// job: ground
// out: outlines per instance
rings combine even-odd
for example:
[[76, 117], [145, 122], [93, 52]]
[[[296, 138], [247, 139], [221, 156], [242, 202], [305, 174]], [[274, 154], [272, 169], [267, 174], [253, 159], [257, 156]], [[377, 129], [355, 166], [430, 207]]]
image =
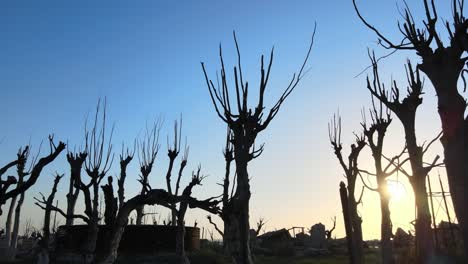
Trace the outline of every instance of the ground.
[[[349, 263], [347, 255], [330, 255], [332, 256], [310, 257], [276, 257], [258, 256], [255, 260], [255, 264], [345, 264]], [[229, 260], [224, 256], [211, 249], [208, 248], [189, 255], [192, 264], [230, 264]], [[173, 254], [165, 254], [155, 257], [144, 257], [128, 256], [119, 258], [118, 264], [145, 264], [150, 263], [171, 264], [175, 263]], [[370, 249], [366, 251], [366, 263], [376, 264], [380, 263], [379, 252], [377, 249]], [[456, 264], [468, 263], [465, 260], [449, 258], [447, 257], [442, 257], [433, 263]], [[4, 262], [0, 260], [0, 264], [20, 264], [35, 263], [31, 260], [21, 260], [10, 262]], [[411, 261], [401, 260], [397, 263], [402, 264], [411, 263]]]

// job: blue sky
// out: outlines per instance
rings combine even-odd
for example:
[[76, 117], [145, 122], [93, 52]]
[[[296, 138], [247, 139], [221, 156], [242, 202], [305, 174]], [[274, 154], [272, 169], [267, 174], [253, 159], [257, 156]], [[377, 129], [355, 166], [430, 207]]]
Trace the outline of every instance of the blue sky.
[[[252, 223], [261, 216], [268, 220], [267, 229], [295, 226], [310, 226], [319, 221], [330, 225], [330, 217], [338, 215], [338, 236], [343, 234], [337, 184], [343, 178], [328, 141], [327, 122], [337, 109], [343, 114], [344, 143], [352, 141], [352, 131], [359, 131], [360, 109], [369, 104], [369, 95], [365, 88], [365, 75], [354, 77], [368, 65], [367, 47], [374, 48], [379, 55], [386, 52], [376, 45], [376, 37], [362, 25], [355, 14], [350, 0], [316, 1], [223, 1], [67, 1], [3, 1], [0, 5], [0, 87], [1, 91], [0, 118], [2, 125], [0, 162], [6, 162], [14, 156], [18, 147], [31, 141], [34, 151], [50, 132], [58, 139], [68, 141], [70, 147], [82, 145], [85, 116], [92, 113], [99, 98], [107, 97], [109, 121], [115, 124], [114, 145], [117, 150], [122, 142], [129, 144], [142, 133], [146, 123], [161, 116], [166, 120], [161, 139], [162, 147], [151, 182], [154, 187], [163, 186], [163, 175], [167, 167], [166, 140], [174, 119], [183, 113], [184, 131], [191, 148], [187, 173], [200, 163], [210, 178], [194, 193], [200, 197], [215, 196], [222, 191], [217, 184], [223, 176], [223, 158], [221, 154], [225, 128], [214, 112], [199, 63], [204, 61], [213, 79], [218, 68], [218, 45], [222, 44], [227, 66], [230, 70], [236, 58], [231, 31], [236, 30], [241, 50], [245, 76], [254, 88], [259, 82], [260, 54], [267, 54], [274, 44], [275, 55], [267, 102], [271, 105], [285, 87], [293, 72], [298, 70], [305, 54], [316, 22], [317, 32], [309, 64], [310, 70], [267, 131], [257, 141], [266, 143], [264, 154], [249, 166], [252, 182]], [[386, 0], [372, 1], [358, 1], [364, 14], [392, 37], [398, 37], [396, 26], [397, 8], [395, 2]], [[29, 192], [24, 214], [40, 226], [43, 212], [33, 206], [31, 198], [40, 191], [47, 192], [52, 181], [51, 172], [69, 172], [63, 155], [45, 171], [38, 183]], [[432, 88], [426, 85], [426, 98], [417, 122], [422, 142], [437, 134], [439, 125]], [[377, 195], [368, 193], [362, 210], [365, 237], [370, 238], [379, 237]], [[403, 64], [410, 53], [399, 53], [384, 61], [382, 66], [386, 79], [404, 80]], [[395, 119], [388, 151], [396, 154], [402, 138], [399, 122]], [[129, 196], [138, 189], [136, 159], [128, 171], [132, 176], [127, 181]], [[405, 210], [396, 213], [394, 222], [406, 227], [412, 216]], [[195, 210], [188, 216], [206, 226], [205, 213]], [[412, 203], [393, 204], [396, 209]], [[66, 181], [61, 182], [63, 200]], [[361, 163], [370, 164], [369, 154]], [[420, 6], [415, 3], [415, 16]], [[111, 174], [119, 172], [116, 165]], [[438, 145], [433, 152], [441, 153]], [[162, 211], [161, 218], [167, 217]]]

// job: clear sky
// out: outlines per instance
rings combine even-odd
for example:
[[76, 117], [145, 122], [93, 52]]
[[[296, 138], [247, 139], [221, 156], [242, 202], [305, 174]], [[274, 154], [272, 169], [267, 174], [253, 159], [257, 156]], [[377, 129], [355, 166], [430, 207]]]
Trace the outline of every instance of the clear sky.
[[[162, 149], [150, 180], [153, 187], [164, 187], [163, 175], [167, 169], [166, 136], [171, 130], [172, 120], [183, 114], [184, 130], [191, 148], [185, 183], [189, 177], [189, 172], [199, 164], [209, 176], [195, 192], [196, 197], [216, 196], [222, 192], [217, 183], [222, 180], [224, 162], [221, 152], [226, 127], [217, 117], [211, 104], [200, 65], [202, 60], [213, 78], [218, 67], [218, 45], [222, 43], [227, 69], [235, 63], [232, 31], [236, 30], [241, 50], [245, 75], [254, 89], [258, 86], [260, 57], [275, 46], [275, 56], [267, 100], [270, 105], [286, 86], [293, 72], [298, 70], [305, 54], [316, 22], [317, 32], [309, 65], [311, 69], [268, 129], [258, 139], [258, 143], [266, 142], [264, 154], [249, 166], [252, 185], [251, 216], [252, 224], [261, 216], [267, 220], [266, 230], [295, 226], [309, 227], [318, 221], [330, 226], [332, 216], [338, 216], [336, 236], [344, 235], [337, 184], [344, 178], [328, 142], [327, 122], [338, 108], [343, 117], [343, 136], [345, 147], [353, 140], [352, 131], [359, 132], [360, 108], [369, 105], [370, 97], [365, 87], [365, 75], [354, 77], [369, 65], [366, 47], [375, 48], [378, 55], [387, 52], [376, 46], [376, 37], [362, 25], [355, 14], [350, 0], [310, 1], [301, 0], [287, 1], [172, 1], [155, 1], [1, 1], [0, 6], [0, 88], [1, 92], [0, 119], [2, 124], [0, 162], [4, 163], [14, 158], [18, 147], [31, 142], [34, 152], [49, 133], [54, 133], [56, 139], [67, 141], [70, 148], [82, 145], [85, 116], [93, 111], [99, 98], [107, 97], [109, 121], [115, 124], [114, 146], [117, 150], [122, 142], [131, 143], [135, 137], [141, 136], [144, 125], [162, 115], [165, 121], [162, 137]], [[393, 0], [361, 0], [360, 5], [364, 14], [392, 37], [397, 37], [396, 21], [398, 14], [397, 6]], [[38, 228], [42, 223], [42, 211], [33, 205], [32, 198], [41, 191], [47, 194], [53, 181], [52, 172], [69, 173], [64, 154], [45, 170], [37, 185], [28, 190], [23, 219], [31, 219]], [[418, 117], [419, 142], [430, 139], [438, 133], [440, 127], [432, 88], [427, 84], [424, 104]], [[361, 209], [365, 239], [379, 237], [379, 219], [378, 195], [367, 192]], [[401, 177], [409, 195], [392, 203], [394, 225], [407, 229], [414, 216], [413, 199], [409, 188]], [[381, 66], [386, 82], [391, 77], [404, 83], [403, 62], [412, 53], [399, 53], [383, 61]], [[394, 120], [386, 150], [390, 156], [399, 151], [403, 137], [399, 120]], [[128, 197], [136, 193], [139, 187], [136, 181], [138, 171], [136, 159], [130, 167], [127, 183]], [[208, 227], [204, 212], [194, 210], [189, 213], [189, 224], [196, 218], [200, 225]], [[67, 182], [63, 179], [58, 196], [61, 207], [65, 208], [65, 191]], [[366, 151], [360, 163], [370, 169], [371, 157]], [[417, 17], [422, 3], [412, 3]], [[433, 151], [441, 154], [439, 143]], [[111, 174], [118, 173], [118, 166], [113, 167]], [[167, 212], [158, 210], [164, 220]], [[447, 7], [442, 7], [442, 13], [447, 13]], [[5, 224], [1, 216], [0, 227]]]

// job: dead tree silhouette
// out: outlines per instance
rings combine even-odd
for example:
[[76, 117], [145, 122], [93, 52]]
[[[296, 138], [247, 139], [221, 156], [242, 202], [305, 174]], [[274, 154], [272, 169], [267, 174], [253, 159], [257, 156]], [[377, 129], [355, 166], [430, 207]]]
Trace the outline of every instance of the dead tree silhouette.
[[85, 148], [88, 155], [84, 162], [86, 174], [89, 176], [90, 180], [86, 185], [80, 177], [77, 182], [79, 189], [83, 192], [84, 196], [86, 222], [88, 226], [87, 240], [85, 245], [83, 255], [85, 263], [93, 263], [95, 260], [95, 252], [98, 235], [100, 218], [99, 211], [99, 187], [102, 180], [107, 174], [113, 161], [112, 146], [112, 142], [113, 128], [108, 136], [106, 132], [106, 102], [104, 99], [103, 108], [101, 112], [101, 102], [99, 99], [96, 109], [95, 118], [90, 132], [85, 127]]
[[125, 182], [127, 175], [127, 168], [129, 164], [132, 160], [134, 156], [137, 143], [135, 141], [133, 151], [130, 151], [127, 147], [126, 151], [124, 151], [125, 147], [122, 143], [122, 149], [119, 159], [120, 157], [120, 175], [117, 180], [118, 188], [118, 208], [119, 210], [122, 206], [125, 200]]
[[49, 255], [50, 231], [50, 225], [52, 208], [55, 197], [57, 190], [58, 185], [63, 175], [56, 174], [54, 182], [50, 195], [46, 199], [44, 195], [40, 192], [41, 199], [34, 197], [36, 201], [35, 204], [44, 210], [44, 214], [43, 229], [42, 237], [40, 243], [40, 250], [37, 257], [37, 264], [48, 264], [50, 260]]
[[[171, 220], [172, 220], [172, 212], [176, 213], [177, 236], [176, 239], [176, 252], [180, 259], [180, 263], [188, 263], [188, 258], [186, 257], [184, 243], [185, 227], [184, 218], [188, 208], [199, 208], [215, 214], [219, 213], [218, 205], [220, 202], [214, 197], [203, 200], [199, 200], [191, 196], [192, 188], [197, 185], [200, 185], [205, 176], [200, 175], [200, 169], [192, 175], [192, 180], [183, 191], [181, 195], [178, 194], [181, 178], [188, 159], [188, 147], [186, 147], [181, 161], [181, 165], [176, 183], [175, 192], [171, 190], [153, 189], [149, 182], [149, 176], [153, 168], [160, 146], [158, 141], [161, 124], [159, 121], [153, 125], [151, 130], [147, 129], [144, 139], [138, 143], [138, 151], [141, 175], [139, 181], [142, 185], [142, 191], [137, 195], [126, 201], [123, 198], [113, 222], [110, 224], [111, 228], [111, 232], [109, 238], [104, 246], [105, 250], [104, 256], [97, 263], [114, 263], [118, 255], [118, 247], [129, 218], [130, 213], [134, 210], [139, 210], [146, 205], [160, 205], [171, 210]], [[175, 124], [175, 146], [173, 149], [169, 148], [169, 153], [178, 153], [169, 155], [169, 167], [173, 167], [175, 158], [180, 150], [180, 136], [181, 130], [179, 126]], [[113, 190], [108, 187], [109, 198]], [[170, 186], [170, 174], [172, 168], [169, 171], [169, 177], [168, 186]], [[121, 171], [121, 175], [126, 175], [126, 171]], [[121, 165], [121, 169], [127, 167]], [[128, 156], [127, 158], [120, 160], [128, 160]], [[144, 212], [142, 212], [142, 217], [144, 216]], [[172, 225], [171, 221], [167, 221]]]
[[[181, 161], [178, 176], [176, 183], [175, 191], [173, 191], [171, 181], [172, 176], [172, 172], [174, 165], [174, 163], [181, 150], [182, 126], [182, 116], [179, 123], [175, 120], [174, 127], [174, 139], [172, 148], [169, 144], [169, 138], [168, 140], [167, 145], [168, 150], [169, 164], [166, 175], [166, 179], [167, 191], [172, 195], [174, 194], [176, 197], [179, 190], [180, 179], [184, 169], [187, 163], [188, 153], [189, 150], [187, 146], [185, 147], [185, 151]], [[171, 225], [176, 227], [177, 223], [177, 210], [174, 203], [171, 210]]]
[[122, 150], [120, 156], [120, 176], [117, 183], [118, 187], [117, 193], [118, 197], [115, 197], [113, 183], [113, 176], [108, 176], [107, 184], [101, 186], [103, 192], [104, 198], [105, 207], [104, 212], [104, 219], [105, 225], [111, 228], [114, 226], [116, 219], [117, 214], [126, 199], [124, 195], [125, 191], [125, 181], [127, 172], [126, 171], [127, 167], [133, 158], [134, 154], [134, 150], [132, 153], [129, 149], [124, 150], [124, 145], [122, 145]]
[[395, 173], [407, 160], [407, 158], [397, 166], [394, 166], [395, 162], [400, 159], [406, 150], [406, 146], [399, 154], [394, 157], [385, 165], [383, 163], [384, 156], [383, 151], [385, 138], [388, 128], [392, 121], [388, 108], [383, 109], [383, 104], [379, 102], [379, 108], [376, 105], [373, 99], [372, 102], [372, 109], [369, 110], [371, 122], [368, 126], [364, 110], [363, 113], [363, 120], [361, 124], [368, 145], [371, 151], [374, 162], [374, 172], [360, 169], [358, 173], [365, 173], [374, 176], [377, 183], [377, 188], [369, 187], [360, 174], [363, 183], [368, 189], [379, 193], [381, 214], [381, 257], [382, 263], [387, 264], [394, 263], [393, 247], [391, 239], [393, 233], [392, 230], [392, 223], [389, 205], [390, 199], [390, 194], [388, 191], [388, 186], [387, 179]]
[[127, 148], [125, 152], [124, 144], [122, 144], [122, 150], [120, 156], [120, 175], [117, 179], [117, 184], [118, 188], [117, 193], [118, 197], [115, 197], [113, 183], [113, 176], [108, 176], [107, 184], [101, 186], [103, 192], [104, 198], [105, 209], [104, 210], [104, 221], [106, 226], [112, 228], [115, 223], [116, 217], [118, 212], [123, 204], [125, 200], [125, 181], [127, 173], [127, 167], [133, 158], [135, 150], [135, 145], [133, 151]]
[[75, 211], [76, 202], [78, 198], [80, 191], [78, 184], [79, 179], [81, 179], [81, 174], [83, 165], [87, 157], [88, 153], [85, 151], [80, 151], [76, 153], [68, 152], [67, 155], [67, 160], [70, 166], [70, 173], [69, 188], [68, 192], [66, 196], [67, 200], [66, 222], [66, 226], [70, 226], [74, 224], [74, 220], [73, 216]]
[[336, 215], [333, 219], [332, 217], [333, 225], [334, 226], [330, 229], [325, 231], [326, 236], [327, 240], [333, 239], [332, 238], [332, 234], [336, 227]]
[[[159, 140], [159, 136], [162, 124], [160, 120], [154, 122], [150, 130], [147, 126], [143, 140], [139, 141], [138, 146], [138, 154], [140, 169], [140, 176], [138, 180], [140, 182], [141, 186], [140, 194], [143, 196], [148, 189], [149, 181], [149, 176], [151, 173], [160, 147]], [[136, 207], [136, 225], [141, 225], [143, 221], [142, 221], [145, 214], [144, 209], [144, 205]]]
[[[177, 215], [177, 223], [176, 246], [176, 254], [179, 259], [179, 263], [184, 264], [189, 264], [190, 262], [187, 257], [185, 251], [184, 239], [185, 237], [185, 222], [184, 218], [189, 205], [189, 200], [191, 196], [193, 187], [197, 185], [202, 185], [202, 181], [206, 176], [200, 174], [201, 168], [199, 165], [197, 172], [192, 172], [192, 178], [190, 182], [184, 189], [182, 193], [182, 199], [179, 204], [179, 208], [176, 209]], [[180, 180], [180, 175], [178, 180]]]
[[441, 120], [443, 135], [441, 139], [444, 150], [444, 157], [450, 190], [456, 214], [461, 227], [465, 246], [465, 254], [468, 255], [468, 211], [466, 207], [468, 203], [468, 163], [466, 162], [468, 154], [468, 120], [465, 116], [466, 104], [465, 98], [460, 93], [457, 85], [460, 75], [463, 79], [465, 92], [466, 84], [463, 74], [467, 71], [465, 67], [467, 59], [464, 54], [468, 49], [468, 21], [464, 15], [464, 0], [452, 0], [452, 20], [444, 22], [449, 38], [449, 44], [443, 42], [438, 25], [439, 18], [434, 1], [423, 0], [425, 15], [423, 21], [424, 27], [418, 29], [408, 5], [404, 10], [404, 23], [397, 26], [404, 38], [397, 44], [388, 38], [366, 20], [361, 14], [356, 4], [356, 0], [352, 0], [357, 14], [364, 24], [378, 36], [379, 42], [384, 48], [395, 50], [414, 50], [421, 60], [417, 68], [426, 74], [431, 81], [436, 92], [438, 100], [438, 112]]
[[411, 174], [406, 171], [397, 160], [387, 160], [398, 168], [403, 174], [407, 176], [413, 189], [416, 204], [417, 214], [415, 229], [416, 233], [416, 255], [418, 263], [427, 263], [433, 253], [434, 248], [431, 225], [431, 217], [426, 186], [427, 175], [433, 168], [441, 165], [437, 163], [439, 156], [436, 156], [431, 163], [424, 163], [424, 155], [432, 144], [441, 136], [439, 135], [426, 145], [418, 145], [415, 129], [416, 113], [419, 106], [423, 102], [421, 97], [423, 87], [418, 68], [414, 73], [412, 65], [409, 60], [406, 67], [407, 81], [408, 81], [407, 94], [402, 100], [400, 97], [400, 90], [395, 81], [392, 83], [390, 91], [386, 90], [380, 79], [378, 71], [377, 62], [374, 56], [371, 56], [373, 71], [373, 79], [367, 78], [367, 87], [371, 94], [392, 111], [400, 120], [404, 130], [406, 147], [412, 172]]
[[224, 230], [224, 240], [227, 244], [227, 249], [235, 263], [249, 264], [253, 263], [250, 250], [249, 241], [249, 203], [251, 195], [249, 176], [247, 168], [249, 162], [262, 154], [263, 150], [263, 144], [259, 148], [255, 148], [255, 141], [258, 134], [265, 130], [278, 113], [283, 103], [297, 86], [304, 74], [304, 69], [309, 57], [313, 42], [313, 37], [304, 61], [298, 73], [294, 75], [281, 96], [268, 113], [265, 113], [264, 97], [270, 75], [273, 58], [273, 48], [272, 50], [266, 71], [265, 72], [263, 54], [261, 58], [260, 81], [258, 101], [254, 109], [249, 108], [248, 104], [249, 86], [247, 80], [244, 83], [239, 46], [234, 31], [233, 35], [236, 47], [238, 62], [234, 69], [234, 76], [236, 91], [235, 109], [231, 108], [230, 95], [221, 46], [219, 52], [221, 67], [221, 85], [215, 86], [208, 76], [203, 61], [201, 64], [211, 99], [218, 117], [227, 124], [232, 133], [232, 142], [234, 149], [234, 158], [236, 166], [236, 177], [237, 183], [234, 195], [231, 199], [229, 211], [229, 230]]
[[267, 222], [263, 219], [265, 218], [261, 218], [257, 221], [256, 226], [255, 233], [258, 235], [260, 235], [260, 232], [264, 227], [266, 223]]
[[[17, 243], [18, 241], [20, 224], [22, 207], [24, 203], [26, 191], [19, 194], [19, 199], [17, 203], [14, 211], [14, 215], [13, 228], [11, 234], [11, 240], [9, 246], [9, 256], [8, 256], [11, 260], [15, 258], [17, 250]], [[16, 166], [17, 170], [17, 174], [18, 178], [17, 187], [19, 187], [25, 183], [25, 179], [30, 173], [30, 168], [28, 171], [26, 168], [26, 164], [29, 157], [30, 152], [26, 150], [26, 154]], [[24, 152], [20, 149], [18, 152], [18, 157], [20, 157]], [[31, 164], [35, 163], [37, 157], [33, 157]]]
[[[57, 145], [55, 145], [52, 134], [49, 137], [50, 153], [46, 156], [43, 157], [36, 162], [34, 164], [30, 172], [29, 177], [23, 184], [17, 185], [14, 189], [7, 191], [10, 187], [18, 182], [14, 176], [8, 176], [6, 180], [0, 179], [0, 216], [2, 213], [1, 207], [9, 200], [19, 195], [27, 190], [36, 183], [37, 179], [39, 178], [43, 168], [55, 160], [55, 159], [65, 148], [65, 143], [61, 142]], [[0, 177], [4, 174], [11, 168], [15, 166], [20, 162], [22, 157], [18, 157], [16, 160], [12, 161], [0, 169]]]
[[362, 228], [362, 219], [358, 213], [357, 207], [361, 202], [364, 190], [364, 187], [361, 192], [360, 197], [356, 200], [355, 193], [356, 182], [359, 173], [358, 160], [360, 153], [365, 146], [366, 145], [364, 135], [360, 136], [356, 135], [355, 143], [351, 145], [351, 150], [348, 159], [348, 164], [346, 164], [342, 154], [341, 131], [341, 117], [335, 114], [328, 127], [329, 133], [329, 138], [335, 154], [341, 166], [344, 171], [344, 175], [347, 181], [347, 199], [348, 207], [347, 205], [348, 217], [344, 215], [345, 223], [347, 218], [349, 218], [351, 229], [349, 233], [352, 237], [347, 237], [348, 243], [351, 242], [350, 263], [358, 264], [359, 263], [364, 263]]
[[[15, 212], [16, 204], [18, 196], [16, 196], [11, 199], [5, 225], [5, 242], [8, 247], [10, 247], [12, 243], [13, 227], [12, 222], [16, 222], [14, 214]], [[29, 146], [26, 146], [24, 149], [20, 148], [17, 154], [17, 161], [16, 165], [18, 178], [18, 187], [20, 184], [20, 182], [24, 182], [24, 177], [27, 173], [24, 172], [27, 160], [28, 160], [30, 152]], [[24, 200], [24, 195], [23, 198]]]

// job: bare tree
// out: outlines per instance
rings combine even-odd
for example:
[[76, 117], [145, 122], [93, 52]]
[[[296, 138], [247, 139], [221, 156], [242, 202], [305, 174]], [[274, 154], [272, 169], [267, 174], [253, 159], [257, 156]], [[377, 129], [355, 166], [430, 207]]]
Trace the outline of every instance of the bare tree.
[[63, 175], [56, 174], [55, 178], [54, 183], [50, 194], [46, 200], [45, 196], [40, 192], [41, 199], [34, 197], [37, 203], [34, 203], [45, 211], [44, 216], [44, 221], [43, 232], [42, 237], [40, 243], [40, 251], [38, 255], [38, 259], [37, 264], [49, 264], [49, 254], [50, 232], [50, 221], [53, 204], [57, 190], [57, 187]]
[[263, 153], [263, 145], [255, 149], [255, 141], [258, 134], [267, 128], [271, 121], [275, 118], [284, 102], [297, 86], [304, 75], [304, 69], [309, 57], [313, 42], [313, 37], [304, 61], [298, 73], [294, 75], [281, 96], [268, 113], [265, 113], [264, 97], [270, 75], [273, 58], [273, 48], [265, 71], [263, 55], [261, 59], [260, 80], [258, 101], [254, 109], [249, 108], [248, 104], [249, 86], [247, 81], [244, 82], [239, 47], [234, 32], [234, 39], [237, 51], [238, 65], [234, 67], [234, 76], [236, 91], [234, 108], [231, 108], [231, 103], [221, 46], [219, 52], [221, 67], [221, 84], [216, 87], [207, 75], [204, 63], [201, 63], [212, 102], [219, 118], [226, 123], [233, 134], [232, 141], [234, 148], [234, 159], [236, 164], [237, 184], [235, 195], [231, 198], [229, 215], [230, 227], [229, 236], [224, 232], [224, 240], [229, 239], [228, 250], [235, 263], [241, 263], [246, 264], [253, 263], [250, 250], [249, 241], [249, 203], [251, 195], [249, 177], [247, 167], [249, 162]]
[[[162, 124], [163, 123], [159, 120], [153, 124], [151, 130], [147, 126], [145, 133], [144, 139], [138, 143], [138, 149], [140, 168], [140, 176], [139, 181], [141, 185], [141, 189], [140, 194], [143, 196], [148, 189], [149, 183], [149, 176], [152, 170], [160, 147], [159, 140], [159, 136]], [[142, 220], [145, 214], [144, 211], [144, 205], [142, 204], [136, 208], [136, 225], [142, 225]]]
[[74, 214], [76, 204], [80, 191], [79, 187], [78, 182], [81, 177], [82, 166], [86, 159], [88, 154], [84, 150], [77, 153], [67, 152], [67, 160], [70, 166], [70, 174], [69, 189], [66, 197], [67, 199], [67, 216], [71, 216], [66, 218], [66, 226], [71, 226], [74, 222], [74, 218], [72, 217]]
[[88, 154], [84, 163], [86, 172], [90, 179], [89, 183], [85, 184], [81, 178], [77, 183], [79, 188], [84, 194], [85, 212], [87, 219], [88, 229], [87, 240], [84, 249], [84, 263], [90, 263], [94, 262], [96, 245], [98, 234], [100, 218], [99, 211], [99, 187], [102, 180], [107, 174], [111, 166], [113, 159], [111, 139], [112, 141], [113, 128], [108, 136], [106, 132], [106, 102], [104, 101], [101, 118], [101, 103], [99, 99], [97, 106], [93, 125], [90, 132], [85, 127], [85, 149]]
[[426, 74], [431, 81], [436, 92], [438, 100], [438, 112], [441, 120], [443, 135], [441, 139], [444, 150], [444, 159], [452, 198], [456, 214], [462, 230], [465, 247], [465, 253], [468, 254], [468, 211], [466, 207], [468, 203], [468, 167], [466, 162], [468, 154], [468, 120], [465, 116], [466, 104], [465, 98], [461, 95], [457, 85], [461, 75], [464, 83], [464, 92], [467, 84], [463, 75], [466, 71], [465, 66], [468, 58], [464, 54], [468, 49], [468, 22], [464, 14], [464, 0], [451, 0], [444, 3], [451, 3], [452, 11], [452, 19], [443, 22], [449, 37], [449, 42], [445, 44], [441, 37], [440, 28], [438, 27], [439, 17], [433, 0], [423, 0], [425, 17], [422, 28], [418, 27], [408, 6], [404, 8], [404, 22], [397, 25], [403, 39], [397, 44], [384, 35], [375, 27], [365, 20], [356, 5], [356, 0], [352, 1], [359, 17], [368, 28], [378, 35], [380, 45], [387, 49], [398, 50], [413, 50], [422, 59], [417, 68]]
[[189, 184], [185, 188], [182, 193], [183, 200], [179, 203], [179, 207], [177, 210], [177, 223], [176, 246], [176, 254], [179, 259], [179, 263], [185, 263], [189, 264], [190, 262], [187, 257], [185, 251], [184, 238], [185, 240], [185, 215], [189, 205], [189, 200], [191, 196], [193, 187], [197, 185], [201, 185], [202, 181], [206, 176], [200, 175], [201, 168], [199, 165], [197, 172], [192, 172], [192, 178]]
[[[424, 155], [431, 145], [438, 137], [425, 146], [418, 144], [415, 129], [416, 114], [418, 107], [422, 102], [421, 98], [423, 86], [418, 69], [415, 73], [411, 64], [408, 60], [406, 70], [408, 83], [407, 94], [402, 100], [400, 97], [400, 90], [395, 81], [391, 84], [391, 90], [387, 91], [380, 80], [376, 61], [375, 57], [371, 57], [373, 68], [373, 80], [367, 79], [367, 87], [371, 94], [388, 107], [399, 119], [404, 129], [406, 146], [408, 153], [408, 157], [411, 167], [412, 173], [407, 173], [400, 164], [396, 164], [401, 172], [407, 176], [411, 184], [415, 196], [417, 213], [416, 226], [416, 251], [418, 263], [426, 263], [430, 258], [433, 253], [434, 248], [431, 227], [431, 217], [428, 200], [426, 185], [427, 176], [430, 171], [439, 164], [437, 162], [440, 156], [436, 156], [431, 163], [424, 163]], [[391, 164], [395, 162], [390, 160]]]
[[[351, 150], [348, 159], [348, 163], [346, 163], [342, 154], [341, 131], [341, 117], [336, 115], [335, 115], [329, 125], [329, 138], [335, 154], [344, 172], [345, 177], [347, 181], [347, 209], [348, 215], [344, 215], [345, 222], [349, 217], [351, 229], [348, 234], [352, 236], [347, 238], [350, 244], [352, 252], [350, 252], [351, 260], [350, 262], [356, 264], [364, 262], [362, 228], [362, 218], [358, 215], [357, 205], [361, 202], [363, 191], [357, 200], [355, 194], [356, 181], [359, 174], [358, 159], [360, 152], [366, 145], [364, 136], [356, 136], [356, 140], [354, 144], [351, 144]], [[345, 210], [343, 213], [346, 214]]]
[[332, 234], [336, 227], [336, 215], [333, 219], [332, 217], [333, 225], [333, 227], [331, 229], [327, 230], [326, 231], [326, 237], [328, 240], [332, 239]]
[[[17, 243], [21, 216], [21, 208], [25, 198], [25, 193], [31, 186], [35, 184], [41, 173], [43, 168], [54, 160], [61, 152], [65, 148], [65, 144], [61, 142], [56, 146], [53, 141], [53, 137], [52, 134], [49, 138], [50, 154], [40, 159], [36, 163], [37, 157], [32, 160], [30, 169], [26, 171], [25, 166], [30, 153], [29, 146], [19, 150], [16, 161], [11, 162], [2, 168], [0, 170], [0, 176], [8, 171], [9, 168], [16, 166], [17, 169], [18, 179], [13, 176], [8, 176], [6, 181], [1, 180], [0, 189], [0, 207], [9, 199], [15, 199], [19, 196], [18, 201], [14, 210], [14, 216], [11, 215], [13, 223], [13, 229], [12, 227], [8, 253], [8, 259], [13, 259], [16, 254]], [[8, 190], [12, 184], [16, 184], [15, 188], [9, 191]], [[29, 177], [26, 181], [25, 179], [29, 174]]]
[[364, 185], [370, 190], [375, 191], [379, 194], [381, 214], [381, 255], [382, 263], [387, 264], [394, 263], [393, 248], [391, 239], [393, 234], [391, 217], [389, 205], [390, 199], [390, 195], [388, 191], [388, 177], [392, 176], [407, 160], [394, 167], [394, 162], [400, 159], [406, 150], [406, 147], [386, 165], [383, 164], [384, 154], [383, 155], [384, 142], [387, 131], [392, 121], [390, 116], [390, 112], [388, 108], [384, 109], [382, 103], [379, 103], [379, 108], [376, 105], [373, 99], [372, 104], [373, 108], [369, 110], [371, 122], [368, 126], [364, 110], [363, 113], [363, 122], [361, 123], [367, 143], [371, 150], [374, 163], [375, 172], [371, 172], [364, 170], [359, 171], [375, 177], [377, 184], [377, 188], [374, 188], [367, 185], [363, 178], [361, 178]]
[[132, 160], [134, 156], [135, 150], [137, 144], [135, 141], [134, 146], [134, 150], [132, 151], [131, 152], [128, 148], [124, 153], [124, 145], [122, 145], [122, 149], [120, 157], [120, 176], [118, 179], [118, 208], [120, 209], [123, 204], [125, 200], [125, 182], [127, 174], [127, 168], [129, 164]]
[[[24, 203], [26, 190], [19, 195], [19, 198], [17, 204], [15, 208], [14, 216], [13, 227], [11, 235], [11, 240], [9, 246], [10, 247], [9, 252], [9, 257], [13, 259], [15, 258], [17, 250], [17, 245], [19, 233], [19, 229], [21, 216], [21, 210]], [[18, 159], [20, 160], [16, 166], [17, 168], [17, 172], [18, 178], [17, 187], [21, 187], [25, 182], [25, 177], [31, 174], [26, 169], [26, 164], [29, 157], [29, 150], [26, 152], [24, 157], [21, 156], [25, 153], [20, 149], [18, 153]], [[36, 162], [36, 157], [32, 159], [31, 165]]]
[[[1, 206], [5, 204], [8, 200], [13, 198], [19, 195], [27, 190], [35, 184], [41, 173], [44, 167], [53, 162], [58, 155], [65, 149], [65, 144], [61, 141], [57, 146], [53, 141], [53, 136], [49, 136], [49, 141], [50, 151], [49, 155], [43, 157], [37, 161], [32, 168], [30, 173], [30, 177], [24, 183], [9, 191], [8, 190], [12, 185], [17, 183], [16, 177], [12, 176], [8, 176], [6, 180], [0, 179], [0, 216], [2, 212]], [[0, 178], [10, 168], [17, 165], [20, 159], [17, 159], [0, 168]]]
[[265, 218], [260, 218], [257, 222], [255, 232], [258, 235], [260, 235], [260, 232], [266, 223], [264, 219]]
[[[6, 220], [5, 229], [5, 241], [6, 245], [10, 246], [11, 244], [12, 230], [12, 221], [14, 221], [14, 216], [13, 216], [16, 206], [17, 196], [16, 196], [11, 199], [9, 208]], [[24, 168], [30, 153], [29, 150], [29, 146], [26, 146], [24, 149], [20, 148], [17, 155], [17, 160], [16, 165], [18, 174], [20, 174], [21, 167], [22, 168]]]
[[[171, 195], [176, 193], [172, 189], [171, 179], [172, 175], [172, 172], [175, 160], [179, 154], [181, 148], [182, 128], [182, 117], [180, 122], [175, 121], [174, 126], [174, 137], [173, 146], [169, 146], [169, 138], [167, 144], [169, 161], [169, 165], [167, 170], [166, 177], [167, 190]], [[176, 226], [177, 222], [177, 212], [175, 209], [171, 209], [171, 225]], [[187, 161], [183, 156], [181, 163], [180, 171], [179, 176], [180, 176], [187, 162]], [[185, 150], [188, 156], [188, 149]], [[178, 180], [176, 188], [178, 190]], [[174, 208], [174, 205], [171, 207]]]

